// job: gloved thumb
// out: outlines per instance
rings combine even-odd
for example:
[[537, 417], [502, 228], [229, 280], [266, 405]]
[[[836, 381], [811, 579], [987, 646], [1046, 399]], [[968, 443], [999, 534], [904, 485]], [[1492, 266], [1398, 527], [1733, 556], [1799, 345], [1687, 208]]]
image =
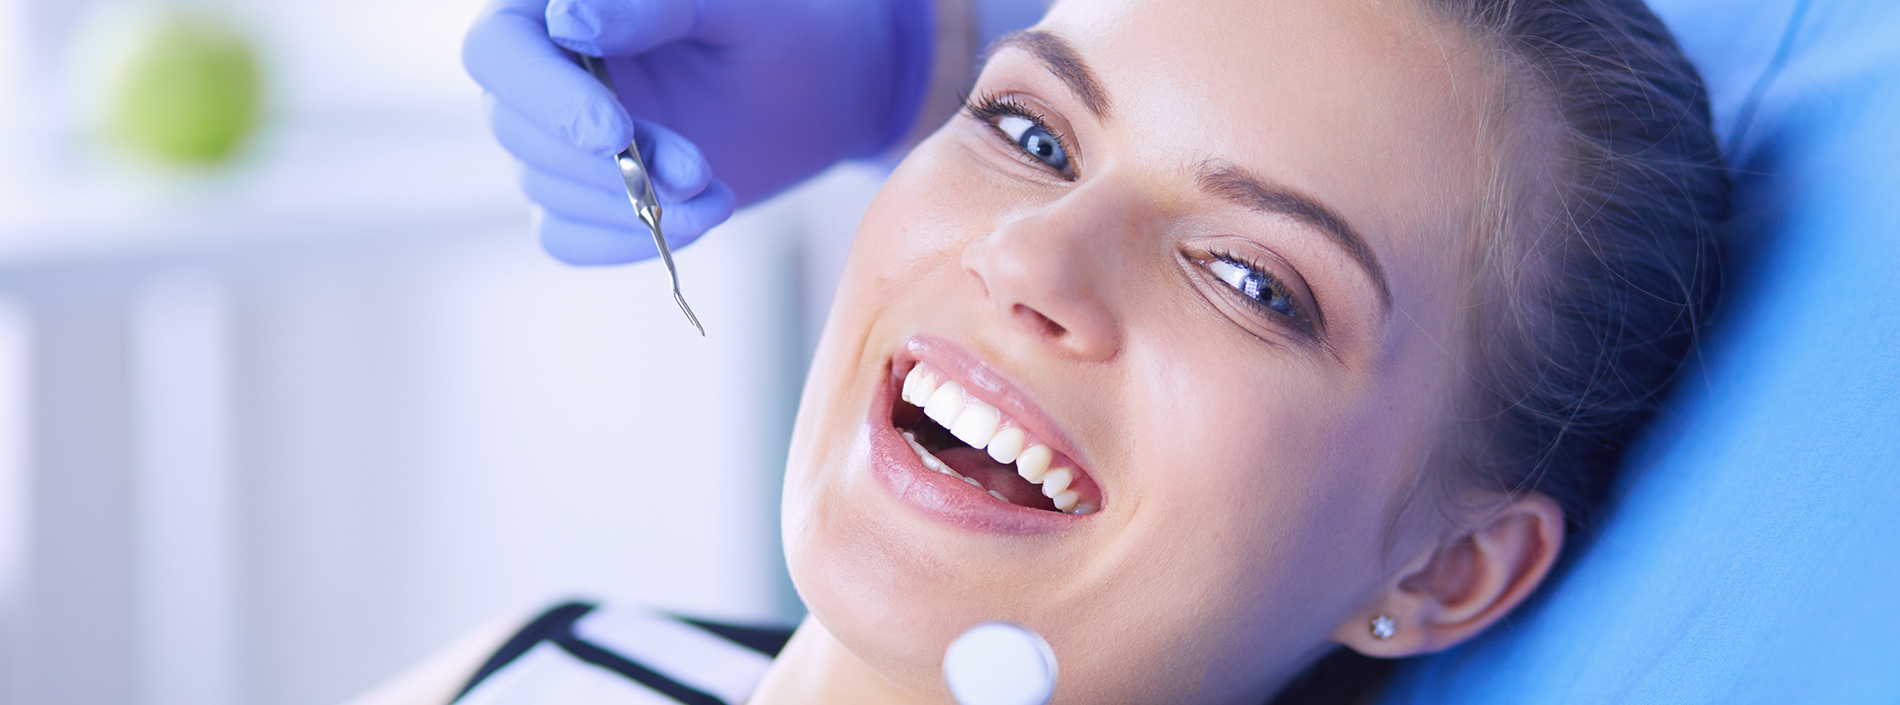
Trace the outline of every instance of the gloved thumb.
[[663, 45], [685, 39], [705, 39], [704, 32], [717, 23], [715, 17], [728, 3], [716, 0], [552, 0], [547, 7], [546, 18], [551, 39], [556, 43], [575, 52], [597, 56], [629, 56], [641, 54]]

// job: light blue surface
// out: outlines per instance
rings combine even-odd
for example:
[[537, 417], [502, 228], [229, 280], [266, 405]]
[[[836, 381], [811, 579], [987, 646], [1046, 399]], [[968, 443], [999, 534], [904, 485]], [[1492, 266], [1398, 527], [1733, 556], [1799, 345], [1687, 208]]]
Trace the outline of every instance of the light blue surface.
[[1679, 389], [1663, 419], [1638, 449], [1612, 514], [1575, 566], [1539, 599], [1472, 644], [1407, 666], [1384, 703], [1900, 703], [1900, 224], [1900, 3], [1893, 0], [1667, 0], [1653, 3], [1710, 81], [1718, 128], [1737, 176], [1737, 212], [1726, 302], [1694, 375]]

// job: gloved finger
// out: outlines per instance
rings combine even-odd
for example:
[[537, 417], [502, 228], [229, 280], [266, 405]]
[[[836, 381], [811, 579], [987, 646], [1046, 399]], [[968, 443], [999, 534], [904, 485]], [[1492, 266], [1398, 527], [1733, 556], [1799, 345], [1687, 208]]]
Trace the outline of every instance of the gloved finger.
[[722, 0], [553, 0], [547, 5], [545, 17], [552, 41], [575, 51], [596, 56], [629, 56], [641, 54], [668, 43], [689, 39], [708, 39], [707, 33], [723, 25], [724, 16], [730, 14], [733, 3]]
[[463, 62], [468, 73], [498, 101], [514, 109], [529, 122], [587, 152], [602, 156], [613, 154], [633, 141], [632, 119], [613, 94], [548, 39], [542, 0], [496, 0], [480, 14], [463, 43]]
[[659, 227], [667, 233], [667, 242], [685, 247], [722, 222], [731, 219], [731, 212], [739, 206], [739, 196], [734, 196], [726, 182], [712, 179], [704, 190], [690, 200], [674, 203], [659, 211]]
[[610, 156], [604, 156], [582, 149], [555, 135], [507, 105], [491, 98], [487, 101], [489, 124], [494, 135], [503, 148], [527, 167], [561, 176], [570, 180], [594, 183], [619, 183], [620, 178]]
[[706, 189], [713, 179], [711, 168], [700, 149], [686, 138], [671, 130], [649, 121], [635, 119], [636, 137], [642, 158], [647, 166], [656, 191], [663, 204], [680, 203], [693, 199]]
[[[543, 247], [560, 260], [574, 264], [604, 264], [635, 261], [656, 255], [647, 227], [637, 219], [623, 189], [608, 191], [530, 170], [523, 174], [524, 187], [544, 212], [539, 230]], [[708, 230], [730, 218], [737, 201], [730, 189], [716, 179], [696, 198], [662, 208], [661, 227], [672, 246], [681, 248], [695, 241]]]
[[[572, 265], [604, 265], [634, 262], [656, 257], [658, 253], [645, 226], [635, 231], [588, 221], [569, 218], [545, 209], [537, 209], [537, 233], [543, 249], [558, 260]], [[664, 210], [662, 226], [670, 246], [677, 249], [688, 246], [725, 217], [719, 215], [718, 201], [732, 202], [731, 191], [716, 181], [703, 198], [713, 207], [701, 208], [685, 208], [701, 199]], [[722, 209], [729, 215], [729, 207]]]
[[[531, 169], [605, 190], [626, 190], [613, 159], [589, 154], [546, 133], [506, 106], [494, 105], [487, 114], [499, 142], [522, 163]], [[670, 129], [645, 122], [637, 122], [640, 127], [640, 157], [646, 164], [662, 206], [696, 199], [712, 180], [712, 168], [697, 147]]]
[[[601, 184], [621, 184], [621, 178], [611, 159], [582, 150], [547, 132], [507, 105], [489, 100], [489, 119], [492, 130], [503, 147], [526, 165], [576, 181]], [[698, 147], [679, 134], [650, 122], [635, 119], [634, 123], [641, 154], [663, 204], [684, 202], [700, 194], [712, 179], [712, 169]]]
[[644, 232], [647, 228], [637, 217], [630, 200], [617, 176], [609, 183], [591, 180], [584, 182], [578, 182], [530, 168], [523, 171], [521, 178], [523, 190], [532, 201], [551, 213], [566, 219], [588, 222], [629, 232]]
[[[573, 181], [528, 168], [522, 175], [523, 188], [533, 201], [547, 210], [564, 218], [645, 233], [647, 227], [638, 218], [623, 186], [617, 181], [606, 187], [598, 183]], [[663, 205], [661, 225], [670, 242], [689, 242], [730, 217], [737, 203], [732, 191], [722, 182], [715, 180], [695, 198], [683, 202]]]
[[650, 238], [643, 233], [638, 236], [624, 229], [567, 219], [554, 213], [537, 208], [536, 228], [542, 248], [557, 260], [570, 265], [606, 265], [634, 262], [657, 257], [657, 252]]
[[694, 241], [711, 229], [729, 220], [736, 210], [736, 196], [733, 190], [722, 181], [715, 179], [709, 182], [700, 194], [691, 199], [664, 207], [661, 220], [663, 229], [669, 242], [682, 247]]

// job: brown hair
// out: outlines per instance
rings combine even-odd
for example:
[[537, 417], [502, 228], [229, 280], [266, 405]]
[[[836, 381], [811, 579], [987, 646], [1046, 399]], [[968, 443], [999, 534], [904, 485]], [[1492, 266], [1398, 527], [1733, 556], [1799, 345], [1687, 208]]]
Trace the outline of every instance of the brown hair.
[[[1467, 369], [1445, 444], [1437, 450], [1420, 490], [1476, 486], [1507, 492], [1540, 491], [1564, 508], [1572, 534], [1590, 527], [1616, 476], [1625, 449], [1645, 424], [1693, 346], [1716, 292], [1716, 227], [1727, 215], [1730, 184], [1714, 137], [1704, 83], [1659, 19], [1639, 0], [1414, 0], [1432, 16], [1462, 29], [1509, 76], [1492, 112], [1502, 150], [1485, 189], [1487, 209], [1469, 255]], [[1391, 667], [1342, 648], [1314, 665], [1274, 700], [1275, 704], [1360, 702], [1375, 696]]]
[[1474, 481], [1494, 489], [1544, 492], [1562, 506], [1573, 530], [1588, 528], [1617, 473], [1624, 450], [1647, 421], [1689, 352], [1713, 302], [1716, 283], [1716, 229], [1727, 213], [1730, 185], [1713, 131], [1704, 83], [1661, 22], [1640, 0], [1425, 0], [1483, 44], [1495, 47], [1517, 80], [1501, 101], [1501, 127], [1521, 135], [1508, 143], [1519, 167], [1497, 169], [1490, 200], [1498, 204], [1468, 261], [1472, 274], [1469, 384], [1458, 415], [1466, 433], [1442, 465], [1450, 481]]

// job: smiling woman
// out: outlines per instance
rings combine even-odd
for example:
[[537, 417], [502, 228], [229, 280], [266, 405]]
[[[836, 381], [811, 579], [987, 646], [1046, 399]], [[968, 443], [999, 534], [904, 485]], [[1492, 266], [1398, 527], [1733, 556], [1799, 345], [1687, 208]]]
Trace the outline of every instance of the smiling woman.
[[[806, 702], [817, 689], [879, 703], [942, 699], [936, 660], [959, 630], [985, 619], [1013, 620], [1042, 632], [1063, 658], [1062, 702], [1267, 702], [1335, 646], [1382, 658], [1447, 649], [1500, 619], [1536, 587], [1560, 552], [1567, 517], [1580, 519], [1641, 408], [1668, 378], [1706, 296], [1705, 252], [1726, 189], [1695, 75], [1639, 3], [1206, 2], [1196, 4], [1074, 1], [993, 48], [967, 110], [911, 153], [866, 214], [801, 409], [786, 491], [786, 545], [795, 580], [813, 612], [753, 701]], [[1005, 466], [1023, 442], [1050, 452]]]
[[[1711, 230], [1728, 197], [1700, 83], [1655, 17], [1636, 0], [1209, 0], [1199, 3], [1064, 0], [1038, 25], [994, 45], [964, 111], [911, 151], [866, 213], [808, 379], [789, 456], [783, 515], [787, 562], [811, 615], [736, 692], [750, 703], [946, 702], [938, 665], [948, 643], [974, 623], [1006, 619], [1042, 633], [1062, 660], [1058, 703], [1341, 701], [1378, 684], [1376, 675], [1339, 673], [1359, 656], [1389, 659], [1444, 650], [1495, 624], [1534, 591], [1560, 555], [1567, 528], [1586, 521], [1623, 449], [1681, 360], [1710, 297]], [[572, 615], [528, 629], [489, 663], [505, 665], [542, 639], [575, 644]], [[468, 697], [497, 703], [500, 691], [481, 684]]]
[[[1466, 48], [1475, 41], [1401, 4], [1292, 3], [1179, 6], [1063, 2], [1037, 28], [1001, 42], [978, 80], [973, 108], [915, 149], [865, 215], [801, 412], [786, 491], [787, 549], [794, 577], [814, 616], [780, 662], [863, 663], [836, 676], [865, 701], [897, 702], [939, 693], [936, 658], [961, 628], [990, 618], [1020, 622], [1042, 632], [1065, 659], [1061, 698], [1071, 702], [1264, 702], [1335, 642], [1386, 657], [1444, 648], [1501, 616], [1541, 579], [1561, 544], [1563, 513], [1547, 496], [1471, 485], [1452, 502], [1407, 502], [1445, 431], [1467, 329], [1463, 253], [1472, 249], [1494, 137], [1483, 128], [1500, 70]], [[907, 416], [891, 390], [918, 364], [971, 400], [1005, 409], [1063, 456], [1100, 502], [1089, 515], [1064, 515], [987, 496], [1020, 497], [1019, 483], [980, 462], [948, 466], [985, 484], [974, 488], [901, 452]], [[793, 683], [768, 675], [754, 701], [798, 701]], [[1384, 640], [1368, 627], [1381, 614], [1395, 626]], [[964, 420], [931, 413], [924, 414], [953, 429]]]

